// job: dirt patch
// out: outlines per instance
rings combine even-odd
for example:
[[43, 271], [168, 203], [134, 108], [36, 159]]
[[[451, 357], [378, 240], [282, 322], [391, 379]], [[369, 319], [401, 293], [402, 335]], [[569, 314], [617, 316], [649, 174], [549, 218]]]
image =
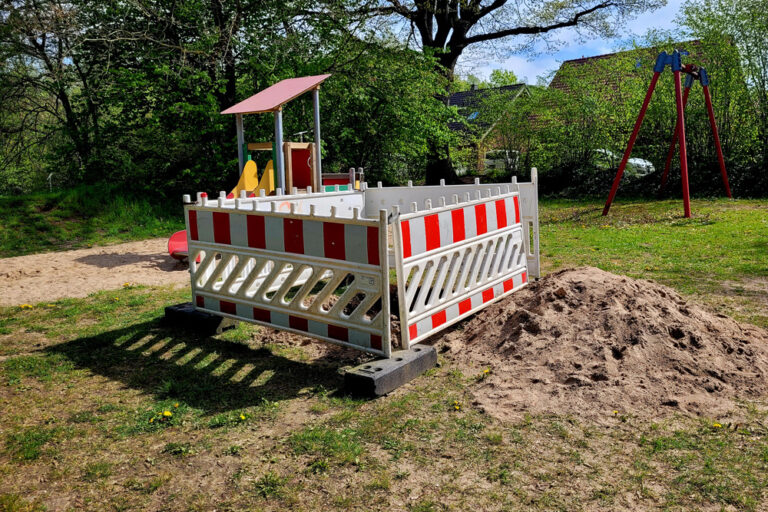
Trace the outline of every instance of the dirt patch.
[[5, 306], [56, 300], [68, 297], [84, 297], [96, 291], [121, 288], [125, 282], [144, 285], [189, 284], [188, 265], [179, 263], [167, 255], [167, 239], [152, 239], [142, 241], [61, 252], [36, 254], [3, 259], [0, 268], [0, 289], [4, 290], [0, 297], [0, 304]]
[[768, 332], [751, 325], [742, 324], [686, 301], [670, 288], [655, 283], [615, 275], [590, 266], [553, 273], [476, 315], [463, 329], [448, 334], [439, 342], [453, 359], [479, 372], [486, 366], [492, 370], [473, 390], [477, 404], [494, 416], [517, 420], [525, 413], [565, 413], [596, 418], [628, 413], [649, 417], [665, 416], [679, 411], [707, 416], [717, 416], [733, 409], [737, 398], [754, 399], [768, 395]]

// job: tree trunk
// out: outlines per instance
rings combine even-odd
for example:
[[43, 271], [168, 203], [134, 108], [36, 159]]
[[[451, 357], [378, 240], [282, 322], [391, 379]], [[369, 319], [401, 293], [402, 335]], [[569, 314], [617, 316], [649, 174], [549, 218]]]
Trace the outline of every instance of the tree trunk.
[[[448, 184], [459, 183], [459, 179], [453, 168], [450, 153], [450, 148], [447, 144], [443, 144], [438, 141], [434, 141], [429, 144], [426, 167], [425, 179], [426, 185], [437, 185], [442, 179]], [[459, 55], [453, 51], [448, 53], [443, 53], [438, 60], [439, 64], [436, 71], [445, 77], [448, 83], [448, 88], [445, 95], [441, 99], [446, 105], [450, 97], [450, 91], [454, 76], [454, 69]]]

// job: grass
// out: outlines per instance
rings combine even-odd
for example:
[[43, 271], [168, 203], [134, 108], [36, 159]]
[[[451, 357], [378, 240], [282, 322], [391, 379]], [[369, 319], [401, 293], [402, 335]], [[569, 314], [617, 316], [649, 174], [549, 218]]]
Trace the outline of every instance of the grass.
[[682, 202], [677, 200], [620, 202], [614, 204], [608, 216], [602, 217], [602, 201], [574, 201], [554, 200], [544, 201], [540, 210], [541, 230], [541, 256], [545, 272], [571, 266], [588, 265], [637, 278], [653, 279], [735, 317], [768, 328], [768, 305], [765, 291], [768, 283], [768, 203], [763, 200], [739, 200], [713, 199], [692, 201], [692, 218], [682, 218]]
[[63, 191], [17, 196], [0, 196], [0, 218], [4, 219], [0, 227], [0, 258], [17, 256], [26, 254], [104, 245], [118, 242], [168, 236], [175, 231], [184, 227], [180, 200], [171, 204], [167, 202], [150, 202], [144, 198], [127, 197], [120, 189], [103, 187], [83, 187]]
[[[448, 361], [388, 396], [370, 402], [340, 395], [342, 360], [313, 357], [312, 346], [279, 344], [250, 324], [213, 338], [169, 328], [160, 323], [163, 307], [186, 299], [186, 291], [160, 287], [133, 287], [24, 308], [0, 308], [0, 511], [75, 508], [86, 510], [397, 510], [420, 511], [471, 510], [764, 510], [768, 504], [768, 407], [763, 403], [742, 403], [737, 424], [718, 418], [674, 417], [654, 422], [620, 414], [599, 424], [566, 415], [529, 415], [518, 421], [498, 421], [474, 407], [471, 392], [483, 375], [464, 373]], [[694, 200], [692, 220], [681, 219], [678, 202], [618, 202], [607, 219], [600, 216], [601, 203], [557, 201], [542, 202], [542, 248], [545, 271], [585, 264], [663, 282], [730, 315], [766, 325], [768, 304], [755, 290], [767, 283], [768, 251], [762, 251], [768, 232], [768, 202]]]

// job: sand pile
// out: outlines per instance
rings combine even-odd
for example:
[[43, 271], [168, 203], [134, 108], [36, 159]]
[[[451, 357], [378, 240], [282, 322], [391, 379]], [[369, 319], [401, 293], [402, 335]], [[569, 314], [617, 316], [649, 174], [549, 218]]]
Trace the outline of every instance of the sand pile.
[[735, 398], [756, 399], [768, 397], [768, 332], [751, 325], [741, 324], [725, 316], [713, 313], [685, 300], [669, 288], [650, 282], [611, 274], [595, 268], [585, 267], [553, 273], [481, 312], [466, 324], [464, 329], [447, 334], [441, 342], [448, 356], [480, 373], [487, 366], [492, 372], [474, 387], [475, 401], [490, 414], [509, 419], [520, 418], [526, 412], [537, 413], [546, 412], [594, 417], [611, 417], [616, 411], [654, 417], [680, 412], [716, 417], [733, 409]]

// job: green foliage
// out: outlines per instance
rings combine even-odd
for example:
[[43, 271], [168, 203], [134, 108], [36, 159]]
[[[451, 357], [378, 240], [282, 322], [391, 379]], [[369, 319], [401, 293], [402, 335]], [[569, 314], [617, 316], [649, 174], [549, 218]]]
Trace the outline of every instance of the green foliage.
[[[18, 3], [0, 14], [5, 24], [0, 36], [0, 93], [4, 107], [0, 117], [0, 133], [11, 135], [0, 142], [0, 193], [16, 193], [47, 188], [47, 175], [53, 172], [52, 185], [57, 187], [104, 181], [135, 191], [175, 194], [197, 190], [221, 190], [236, 182], [238, 172], [234, 119], [218, 112], [284, 78], [329, 72], [335, 75], [323, 85], [322, 116], [325, 170], [338, 171], [355, 165], [373, 168], [373, 179], [395, 180], [424, 171], [413, 163], [423, 160], [428, 139], [441, 141], [450, 136], [445, 124], [449, 111], [436, 97], [447, 85], [428, 54], [408, 50], [391, 34], [362, 24], [353, 38], [343, 24], [350, 16], [339, 9], [334, 22], [297, 16], [307, 5], [271, 1], [226, 3], [158, 1], [151, 10], [134, 3], [75, 1], [61, 6], [50, 0], [33, 3]], [[309, 97], [288, 104], [284, 117], [286, 140], [294, 133], [312, 130], [312, 109]], [[274, 131], [271, 115], [246, 116], [245, 124], [248, 141], [272, 141]], [[27, 32], [50, 33], [49, 44], [40, 46], [26, 39]], [[50, 12], [57, 11], [65, 22], [56, 24]]]
[[167, 237], [173, 232], [184, 227], [180, 202], [163, 200], [162, 195], [136, 195], [113, 185], [109, 186], [82, 186], [58, 192], [44, 192], [12, 197], [0, 195], [0, 217], [4, 218], [0, 226], [0, 257], [6, 257], [64, 249], [70, 249], [154, 237]]
[[[768, 182], [756, 162], [765, 144], [761, 143], [750, 96], [753, 85], [739, 67], [739, 48], [729, 39], [710, 32], [702, 42], [679, 44], [668, 34], [652, 32], [632, 49], [618, 53], [609, 58], [564, 63], [548, 88], [532, 87], [526, 101], [513, 102], [503, 95], [489, 96], [483, 108], [484, 122], [498, 122], [489, 139], [518, 159], [512, 170], [525, 175], [525, 170], [535, 166], [541, 171], [541, 192], [567, 195], [607, 193], [617, 169], [653, 74], [653, 64], [659, 51], [686, 48], [692, 53], [683, 62], [705, 64], [712, 82], [710, 88], [732, 190], [735, 194], [751, 196], [768, 193]], [[654, 171], [640, 163], [629, 163], [621, 185], [622, 194], [638, 195], [655, 193], [658, 188], [676, 118], [674, 83], [671, 72], [667, 71], [661, 75], [631, 156], [652, 163]], [[701, 86], [696, 82], [691, 90], [686, 113], [686, 125], [690, 188], [695, 194], [722, 194], [718, 163]], [[675, 157], [667, 191], [676, 195], [680, 189], [679, 160]], [[508, 179], [508, 173], [498, 178]]]

